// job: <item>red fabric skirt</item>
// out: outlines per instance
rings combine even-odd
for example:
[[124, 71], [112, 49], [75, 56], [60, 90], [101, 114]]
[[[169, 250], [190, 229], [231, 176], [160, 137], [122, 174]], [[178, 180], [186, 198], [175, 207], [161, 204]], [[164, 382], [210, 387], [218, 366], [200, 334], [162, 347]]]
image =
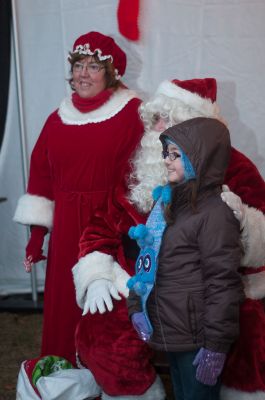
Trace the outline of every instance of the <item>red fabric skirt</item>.
[[265, 315], [264, 306], [261, 300], [246, 299], [244, 303], [242, 304], [240, 312], [240, 336], [232, 348], [228, 356], [224, 370], [222, 379], [225, 386], [242, 391], [250, 392], [259, 391], [265, 391]]
[[110, 312], [102, 314], [97, 313], [93, 315], [89, 313], [80, 319], [76, 332], [76, 346], [79, 358], [82, 364], [92, 372], [97, 382], [102, 388], [104, 392], [111, 396], [124, 395], [142, 395], [153, 383], [156, 376], [155, 370], [150, 361], [153, 355], [153, 353], [146, 343], [139, 339], [129, 319], [126, 304], [126, 299], [119, 301], [114, 300], [114, 309]]

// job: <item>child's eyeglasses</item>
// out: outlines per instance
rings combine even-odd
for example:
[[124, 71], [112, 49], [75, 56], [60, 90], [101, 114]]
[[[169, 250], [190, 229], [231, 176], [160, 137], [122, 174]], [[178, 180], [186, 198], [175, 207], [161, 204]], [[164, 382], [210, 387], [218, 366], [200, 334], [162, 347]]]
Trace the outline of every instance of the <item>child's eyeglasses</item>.
[[84, 64], [79, 62], [76, 62], [73, 66], [73, 70], [76, 72], [82, 72], [85, 68], [89, 73], [94, 74], [98, 73], [101, 69], [105, 68], [105, 67], [99, 64], [95, 63], [88, 64]]
[[171, 153], [167, 151], [162, 151], [162, 158], [165, 159], [168, 157], [170, 161], [173, 161], [182, 156], [176, 152], [171, 152]]

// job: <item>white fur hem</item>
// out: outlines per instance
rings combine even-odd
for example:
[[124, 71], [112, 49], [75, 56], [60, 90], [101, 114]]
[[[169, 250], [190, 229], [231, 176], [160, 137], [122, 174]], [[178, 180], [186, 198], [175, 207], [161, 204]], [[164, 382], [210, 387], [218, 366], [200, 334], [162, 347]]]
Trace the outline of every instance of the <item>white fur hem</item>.
[[62, 102], [59, 108], [58, 113], [63, 123], [70, 125], [84, 125], [88, 123], [98, 123], [106, 120], [111, 118], [117, 114], [127, 105], [130, 100], [137, 97], [136, 92], [126, 89], [118, 89], [111, 97], [107, 102], [97, 109], [87, 113], [83, 113], [77, 110], [73, 105], [71, 98], [65, 98]]
[[163, 385], [159, 376], [157, 376], [156, 379], [149, 389], [143, 394], [141, 395], [132, 395], [114, 396], [110, 396], [103, 392], [101, 396], [102, 400], [135, 400], [163, 400], [166, 398], [165, 391]]
[[110, 255], [95, 251], [81, 258], [78, 262], [72, 269], [74, 281], [76, 292], [76, 298], [78, 306], [83, 309], [87, 290], [89, 284], [95, 280], [102, 279], [108, 279], [114, 283], [118, 291], [126, 297], [128, 296], [128, 290], [126, 286], [127, 281], [130, 277], [124, 269], [116, 262], [114, 262], [113, 257]]
[[220, 400], [264, 400], [265, 398], [265, 392], [261, 391], [249, 392], [244, 392], [234, 389], [229, 388], [225, 386], [222, 386], [220, 396]]
[[197, 94], [184, 89], [178, 86], [170, 81], [163, 81], [159, 86], [157, 90], [155, 95], [161, 94], [165, 96], [180, 100], [185, 104], [189, 105], [189, 107], [193, 108], [199, 111], [203, 116], [213, 118], [219, 118], [219, 109], [216, 103], [212, 103], [210, 100], [201, 97]]
[[13, 219], [16, 222], [27, 225], [38, 225], [46, 227], [51, 231], [53, 224], [54, 206], [54, 202], [44, 197], [30, 194], [26, 194], [21, 196], [18, 202], [16, 210]]
[[265, 265], [265, 217], [263, 213], [255, 208], [244, 205], [246, 218], [245, 219], [245, 223], [241, 238], [245, 253], [242, 262], [242, 266], [250, 266], [257, 267]]

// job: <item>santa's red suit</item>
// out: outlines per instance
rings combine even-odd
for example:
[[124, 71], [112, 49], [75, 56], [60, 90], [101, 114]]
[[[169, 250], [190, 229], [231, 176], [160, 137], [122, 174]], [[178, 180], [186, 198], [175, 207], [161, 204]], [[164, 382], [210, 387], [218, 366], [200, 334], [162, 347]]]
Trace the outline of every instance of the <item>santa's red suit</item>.
[[[222, 377], [223, 382], [221, 394], [221, 400], [254, 400], [265, 399], [265, 313], [264, 309], [265, 287], [265, 187], [264, 181], [254, 164], [244, 155], [233, 148], [230, 162], [225, 179], [225, 183], [235, 195], [239, 196], [243, 203], [241, 213], [245, 214], [241, 224], [242, 231], [241, 237], [244, 253], [242, 258], [240, 271], [242, 275], [246, 297], [240, 311], [240, 336], [229, 353]], [[132, 185], [129, 197], [131, 202], [135, 204], [139, 210], [145, 213], [150, 210], [152, 203], [151, 190], [157, 185], [165, 183], [165, 171], [162, 161], [158, 162], [161, 151], [161, 146], [158, 138], [161, 133], [152, 130], [155, 121], [162, 117], [168, 126], [196, 117], [209, 117], [221, 119], [216, 101], [216, 81], [211, 78], [182, 81], [178, 80], [161, 82], [154, 97], [141, 105], [141, 116], [147, 128], [138, 151], [134, 160], [134, 170], [133, 177], [136, 182]], [[236, 214], [240, 211], [234, 208], [229, 204]]]

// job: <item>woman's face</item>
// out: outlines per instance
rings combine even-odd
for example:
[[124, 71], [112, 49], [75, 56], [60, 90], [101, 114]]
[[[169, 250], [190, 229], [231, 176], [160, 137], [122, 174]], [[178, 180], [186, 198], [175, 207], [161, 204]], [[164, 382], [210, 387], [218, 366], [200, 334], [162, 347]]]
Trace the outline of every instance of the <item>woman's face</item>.
[[72, 84], [75, 90], [80, 97], [84, 98], [88, 98], [96, 96], [106, 88], [105, 68], [100, 64], [97, 63], [92, 56], [88, 56], [79, 61], [75, 62], [73, 66], [72, 79]]

